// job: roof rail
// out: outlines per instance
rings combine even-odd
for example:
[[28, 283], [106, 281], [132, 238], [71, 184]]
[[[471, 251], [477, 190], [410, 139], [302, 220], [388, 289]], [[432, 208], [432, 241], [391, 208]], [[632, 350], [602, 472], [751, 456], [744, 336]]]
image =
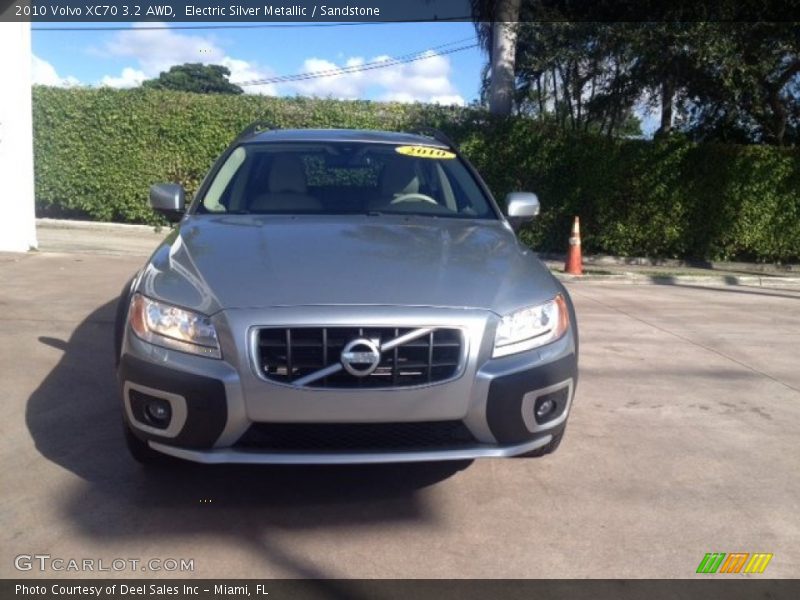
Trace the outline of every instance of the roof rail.
[[445, 134], [441, 131], [437, 129], [429, 127], [422, 127], [417, 129], [417, 133], [430, 137], [444, 144], [454, 150], [458, 150], [458, 146]]
[[243, 130], [241, 131], [235, 139], [238, 141], [239, 140], [264, 130], [272, 130], [277, 128], [270, 122], [265, 120], [256, 120], [249, 125]]

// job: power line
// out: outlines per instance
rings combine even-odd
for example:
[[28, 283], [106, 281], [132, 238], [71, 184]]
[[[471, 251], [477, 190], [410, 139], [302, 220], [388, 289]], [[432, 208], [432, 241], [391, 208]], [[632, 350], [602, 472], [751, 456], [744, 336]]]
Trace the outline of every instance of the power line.
[[[431, 57], [430, 52], [474, 40], [474, 37], [468, 37], [414, 52], [383, 60], [377, 60], [360, 64], [325, 70], [276, 76], [270, 78], [231, 83], [244, 87], [313, 79], [354, 73], [399, 65], [426, 59]], [[477, 47], [477, 42], [455, 48], [440, 51], [435, 55], [446, 55]]]
[[84, 31], [137, 31], [160, 30], [207, 30], [230, 29], [291, 29], [344, 27], [378, 25], [390, 25], [447, 22], [468, 22], [472, 18], [468, 16], [462, 17], [449, 17], [434, 19], [427, 19], [396, 21], [386, 21], [330, 23], [306, 23], [298, 24], [276, 23], [240, 24], [214, 25], [192, 25], [180, 26], [158, 25], [134, 27], [126, 26], [91, 27], [83, 26], [50, 27], [32, 26], [33, 31], [73, 32]]
[[[402, 65], [432, 58], [431, 52], [436, 50], [435, 55], [441, 56], [455, 53], [478, 47], [478, 43], [467, 44], [453, 48], [449, 47], [466, 42], [475, 40], [475, 36], [471, 36], [418, 51], [383, 60], [376, 60], [365, 63], [333, 69], [277, 76], [262, 79], [239, 82], [232, 82], [237, 86], [246, 87], [307, 80], [350, 74]], [[165, 26], [139, 27], [116, 27], [94, 28], [81, 27], [51, 28], [31, 28], [38, 31], [126, 31], [180, 29], [223, 29], [282, 28], [323, 27], [388, 24], [397, 24], [397, 22], [356, 22], [354, 23], [318, 23], [298, 25], [274, 24], [240, 25], [196, 26], [173, 27]], [[439, 19], [439, 21], [463, 20], [459, 18]], [[434, 21], [412, 21], [416, 22], [436, 22]]]
[[[430, 58], [434, 55], [425, 53], [403, 60], [396, 60], [376, 61], [351, 67], [327, 71], [310, 72], [264, 79], [241, 83], [233, 82], [237, 85], [244, 87], [277, 83], [299, 81], [354, 73], [390, 67], [414, 62]], [[476, 43], [451, 49], [436, 53], [439, 56], [452, 54], [480, 46]]]

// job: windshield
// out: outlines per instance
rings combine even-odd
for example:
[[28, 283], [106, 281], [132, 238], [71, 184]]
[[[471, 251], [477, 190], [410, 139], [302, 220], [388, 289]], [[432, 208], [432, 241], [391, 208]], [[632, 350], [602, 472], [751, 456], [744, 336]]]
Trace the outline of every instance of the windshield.
[[459, 218], [497, 218], [486, 196], [460, 158], [446, 150], [427, 146], [333, 142], [329, 143], [257, 143], [242, 145], [229, 154], [213, 178], [196, 210], [200, 213], [315, 214], [409, 214]]

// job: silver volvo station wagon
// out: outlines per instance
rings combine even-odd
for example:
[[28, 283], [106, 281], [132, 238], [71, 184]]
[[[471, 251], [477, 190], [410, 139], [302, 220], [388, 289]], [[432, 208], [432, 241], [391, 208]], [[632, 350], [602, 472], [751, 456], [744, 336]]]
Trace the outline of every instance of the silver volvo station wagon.
[[445, 136], [431, 129], [416, 134], [350, 130], [273, 130], [256, 123], [240, 135], [216, 162], [187, 207], [182, 187], [167, 183], [151, 187], [151, 207], [178, 224], [125, 288], [118, 303], [115, 341], [126, 438], [133, 457], [146, 464], [169, 456], [202, 463], [377, 463], [541, 456], [556, 450], [563, 436], [577, 381], [578, 336], [574, 308], [566, 290], [516, 237], [514, 228], [539, 214], [539, 201], [533, 193], [509, 193], [504, 215], [476, 171]]

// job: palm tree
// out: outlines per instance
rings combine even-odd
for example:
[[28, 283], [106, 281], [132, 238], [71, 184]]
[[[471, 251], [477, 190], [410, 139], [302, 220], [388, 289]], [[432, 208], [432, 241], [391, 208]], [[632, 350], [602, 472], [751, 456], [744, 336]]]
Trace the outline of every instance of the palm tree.
[[496, 115], [507, 116], [511, 114], [515, 89], [515, 63], [517, 32], [517, 23], [519, 19], [521, 0], [472, 0], [472, 10], [480, 42], [490, 55], [490, 61], [488, 99], [490, 112]]

